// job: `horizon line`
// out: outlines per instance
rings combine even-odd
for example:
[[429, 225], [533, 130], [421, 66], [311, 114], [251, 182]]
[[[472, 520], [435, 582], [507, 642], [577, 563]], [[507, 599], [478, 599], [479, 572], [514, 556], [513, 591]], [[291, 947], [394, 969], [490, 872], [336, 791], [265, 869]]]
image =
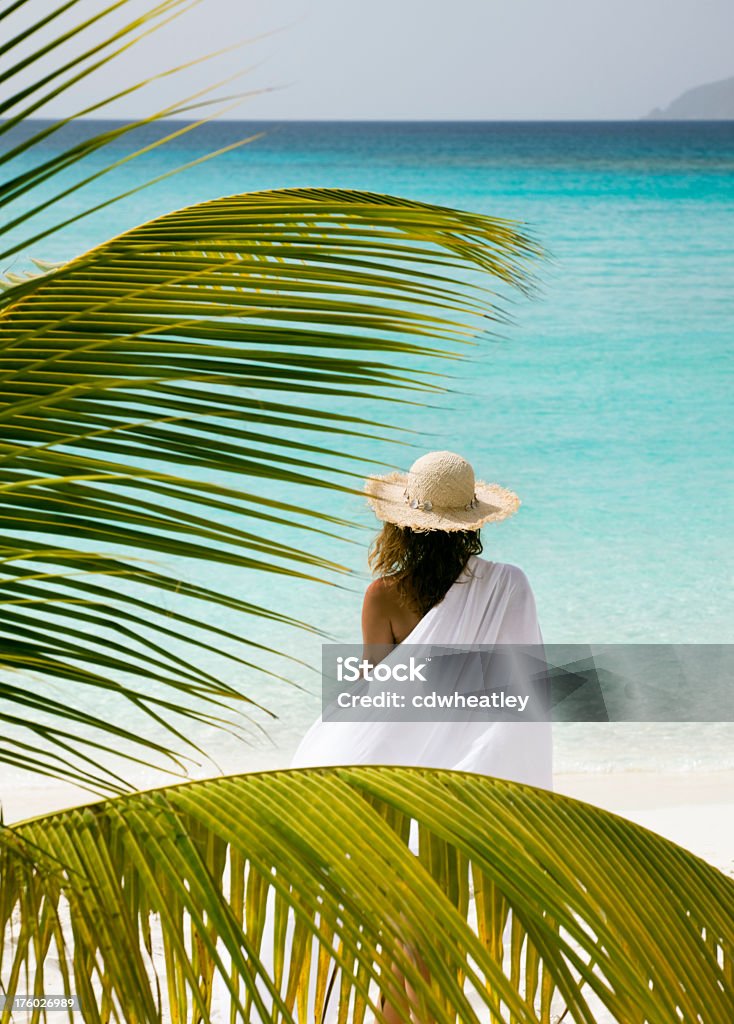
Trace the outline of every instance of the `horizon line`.
[[[734, 123], [734, 118], [683, 118], [653, 117], [647, 114], [636, 117], [605, 117], [595, 118], [579, 117], [557, 118], [507, 117], [485, 118], [436, 118], [426, 117], [404, 118], [387, 118], [379, 117], [357, 118], [322, 117], [310, 118], [286, 117], [212, 118], [201, 125], [231, 123], [327, 124], [484, 124], [635, 124], [643, 122], [654, 123], [687, 123], [692, 124], [715, 123], [723, 124]], [[131, 114], [121, 117], [72, 117], [67, 123], [94, 122], [130, 123], [143, 119], [144, 115]], [[164, 123], [194, 123], [199, 118], [171, 117], [150, 121], [149, 124]], [[25, 121], [52, 123], [66, 121], [69, 115], [56, 117], [28, 117]], [[10, 119], [0, 118], [0, 124]]]

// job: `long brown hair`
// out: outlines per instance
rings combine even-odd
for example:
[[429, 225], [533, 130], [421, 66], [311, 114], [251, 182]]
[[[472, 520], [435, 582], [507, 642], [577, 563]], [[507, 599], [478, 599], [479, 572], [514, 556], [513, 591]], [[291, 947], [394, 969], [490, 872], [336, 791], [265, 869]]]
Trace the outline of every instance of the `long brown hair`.
[[479, 554], [483, 551], [479, 531], [417, 531], [385, 522], [370, 550], [369, 562], [374, 574], [395, 585], [399, 601], [422, 616], [441, 601], [465, 568], [470, 556]]

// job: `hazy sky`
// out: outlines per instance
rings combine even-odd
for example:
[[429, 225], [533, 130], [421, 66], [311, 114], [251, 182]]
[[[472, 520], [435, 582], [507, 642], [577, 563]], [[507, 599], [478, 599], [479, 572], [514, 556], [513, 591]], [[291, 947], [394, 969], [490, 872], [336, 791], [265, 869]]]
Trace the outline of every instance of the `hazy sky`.
[[[106, 90], [195, 55], [274, 29], [282, 30], [218, 62], [218, 75], [231, 73], [251, 62], [260, 64], [245, 81], [254, 88], [278, 87], [249, 101], [236, 116], [258, 118], [419, 118], [452, 119], [637, 118], [656, 106], [663, 106], [692, 85], [734, 75], [734, 0], [398, 0], [267, 0], [203, 0], [201, 5], [106, 73]], [[181, 84], [168, 80], [114, 109], [115, 116], [139, 114], [150, 104], [160, 105], [181, 95]], [[90, 102], [100, 91], [99, 81], [76, 89], [73, 106]], [[57, 6], [55, 0], [34, 0], [22, 9], [35, 17]], [[73, 103], [68, 96], [46, 110], [53, 115], [69, 112]], [[213, 69], [196, 73], [188, 81], [200, 85], [212, 80]], [[98, 0], [83, 0], [79, 7], [85, 15], [99, 9]]]

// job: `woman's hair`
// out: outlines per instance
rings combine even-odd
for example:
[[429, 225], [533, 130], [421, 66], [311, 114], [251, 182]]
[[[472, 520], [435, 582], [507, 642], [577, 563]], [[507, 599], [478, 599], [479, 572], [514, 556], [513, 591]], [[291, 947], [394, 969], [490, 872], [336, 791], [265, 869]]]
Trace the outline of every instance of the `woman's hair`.
[[395, 584], [399, 601], [422, 615], [440, 602], [465, 568], [470, 556], [480, 554], [483, 549], [478, 530], [468, 531], [417, 531], [385, 522], [370, 551], [369, 563], [374, 573]]

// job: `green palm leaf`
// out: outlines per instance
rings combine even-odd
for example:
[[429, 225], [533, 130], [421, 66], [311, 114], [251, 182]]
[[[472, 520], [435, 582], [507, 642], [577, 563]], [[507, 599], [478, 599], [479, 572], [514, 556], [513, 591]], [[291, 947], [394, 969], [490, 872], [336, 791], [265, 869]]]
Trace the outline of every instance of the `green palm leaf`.
[[[357, 1021], [376, 1008], [378, 985], [397, 1000], [389, 969], [396, 963], [418, 993], [424, 1021], [549, 1022], [561, 1013], [567, 1021], [667, 1022], [675, 1020], [728, 1024], [734, 1014], [734, 883], [680, 847], [615, 815], [571, 799], [502, 780], [429, 769], [346, 767], [223, 778], [124, 797], [31, 821], [0, 833], [0, 935], [6, 932], [0, 964], [9, 997], [22, 989], [25, 966], [37, 964], [36, 991], [58, 991], [60, 978], [81, 997], [85, 1020], [159, 1021], [165, 1018], [160, 1003], [168, 1001], [172, 1020], [209, 1022], [226, 1004], [234, 1021], [320, 1021], [332, 973], [330, 1019]], [[411, 818], [418, 822], [419, 857], [407, 847]], [[430, 975], [427, 982], [408, 953], [417, 950]]]
[[[245, 698], [176, 651], [176, 636], [210, 652], [224, 634], [231, 657], [253, 667], [262, 648], [256, 636], [224, 632], [214, 619], [192, 633], [192, 600], [294, 625], [308, 625], [255, 601], [186, 582], [174, 569], [179, 560], [194, 560], [329, 582], [345, 567], [309, 548], [308, 537], [344, 535], [340, 518], [309, 510], [299, 495], [307, 486], [346, 491], [361, 485], [344, 451], [344, 438], [390, 434], [386, 425], [355, 414], [358, 401], [377, 396], [394, 401], [441, 388], [429, 361], [457, 355], [499, 312], [481, 277], [499, 278], [508, 286], [524, 288], [535, 245], [511, 222], [385, 196], [329, 190], [287, 190], [228, 197], [174, 212], [125, 233], [58, 269], [13, 286], [0, 297], [0, 522], [5, 537], [0, 580], [0, 658], [14, 676], [0, 692], [11, 711], [0, 713], [7, 726], [19, 727], [18, 706], [31, 725], [35, 769], [117, 789], [123, 781], [101, 770], [95, 748], [110, 726], [87, 710], [58, 758], [67, 707], [43, 695], [43, 679], [74, 681], [86, 709], [86, 693], [112, 688], [171, 732], [174, 747], [149, 745], [147, 735], [138, 734], [140, 749], [171, 757], [182, 736], [173, 726], [172, 709], [214, 720], [199, 704]], [[27, 750], [0, 744], [0, 759], [31, 764]], [[304, 539], [295, 546], [276, 536], [286, 522], [299, 526]], [[287, 485], [292, 502], [269, 497], [265, 481]], [[171, 596], [163, 613], [155, 606], [160, 592]], [[84, 752], [85, 762], [70, 759], [71, 748]], [[134, 743], [132, 735], [116, 728], [115, 735]]]
[[[223, 95], [220, 90], [234, 79], [216, 82], [142, 118], [100, 131], [90, 130], [67, 144], [64, 129], [83, 118], [104, 116], [109, 106], [171, 76], [181, 78], [190, 67], [215, 59], [241, 44], [162, 70], [110, 93], [102, 87], [95, 102], [64, 118], [47, 123], [40, 121], [49, 102], [55, 101], [91, 76], [96, 78], [145, 38], [162, 31], [201, 0], [166, 0], [142, 6], [139, 0], [85, 1], [83, 13], [78, 0], [68, 0], [52, 9], [36, 0], [11, 1], [0, 7], [0, 22], [8, 18], [0, 53], [4, 62], [0, 74], [3, 95], [0, 104], [0, 134], [4, 144], [0, 152], [0, 171], [6, 175], [0, 182], [0, 259], [11, 260], [28, 251], [29, 247], [105, 207], [191, 165], [175, 167], [151, 181], [145, 179], [126, 193], [111, 195], [69, 217], [62, 212], [68, 198], [134, 160], [188, 133], [237, 106], [248, 92]], [[162, 130], [153, 141], [137, 147], [137, 130], [183, 114], [189, 116], [173, 130]], [[130, 147], [123, 157], [105, 162], [104, 153], [112, 144], [129, 137]], [[234, 140], [223, 150], [200, 156], [195, 164], [250, 141], [252, 136]], [[49, 157], [42, 146], [57, 134], [58, 152]], [[62, 172], [67, 172], [63, 187], [54, 193], [54, 183]], [[9, 273], [5, 284], [23, 281], [24, 274]], [[89, 171], [88, 159], [99, 153], [103, 158]]]

